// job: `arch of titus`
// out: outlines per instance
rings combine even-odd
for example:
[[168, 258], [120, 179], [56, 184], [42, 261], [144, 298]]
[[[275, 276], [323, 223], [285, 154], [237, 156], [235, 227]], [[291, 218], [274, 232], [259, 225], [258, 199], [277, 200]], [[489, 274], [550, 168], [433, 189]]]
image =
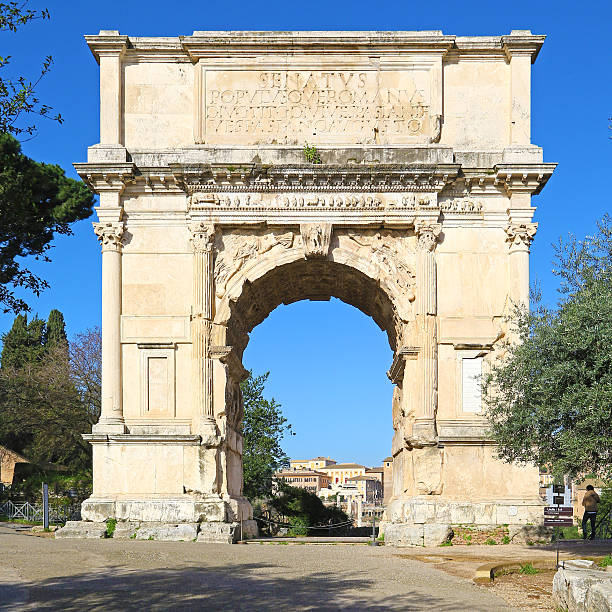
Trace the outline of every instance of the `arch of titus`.
[[[241, 521], [246, 535], [256, 531], [251, 506], [242, 493], [241, 382], [246, 375], [241, 359], [252, 329], [280, 304], [336, 297], [366, 312], [386, 333], [394, 356], [388, 373], [393, 383], [393, 494], [383, 522], [387, 543], [433, 543], [443, 526], [455, 523], [481, 525], [538, 523], [542, 512], [536, 468], [510, 465], [498, 461], [482, 412], [478, 377], [494, 359], [502, 358], [509, 309], [528, 299], [530, 244], [536, 231], [531, 202], [555, 169], [530, 142], [530, 71], [545, 37], [518, 30], [504, 36], [462, 37], [433, 32], [201, 32], [174, 38], [141, 38], [103, 31], [85, 38], [100, 67], [100, 143], [88, 148], [88, 162], [76, 164], [77, 172], [100, 198], [95, 232], [102, 246], [102, 409], [100, 421], [86, 438], [93, 446], [94, 488], [71, 532], [87, 536], [111, 516], [120, 521], [116, 534], [210, 541], [234, 541]], [[328, 335], [315, 339], [322, 352], [333, 350], [335, 338]], [[316, 147], [321, 163], [305, 154], [304, 144]]]

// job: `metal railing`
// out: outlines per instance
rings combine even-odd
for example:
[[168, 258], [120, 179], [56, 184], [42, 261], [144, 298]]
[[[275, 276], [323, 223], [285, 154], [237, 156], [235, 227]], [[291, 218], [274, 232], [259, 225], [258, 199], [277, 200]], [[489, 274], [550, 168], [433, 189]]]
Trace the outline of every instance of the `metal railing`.
[[[0, 504], [0, 515], [6, 517], [10, 520], [24, 520], [30, 522], [43, 522], [43, 505], [29, 502], [14, 502], [9, 500]], [[50, 506], [49, 511], [49, 522], [55, 524], [63, 524], [70, 520], [80, 520], [80, 507], [76, 506]]]

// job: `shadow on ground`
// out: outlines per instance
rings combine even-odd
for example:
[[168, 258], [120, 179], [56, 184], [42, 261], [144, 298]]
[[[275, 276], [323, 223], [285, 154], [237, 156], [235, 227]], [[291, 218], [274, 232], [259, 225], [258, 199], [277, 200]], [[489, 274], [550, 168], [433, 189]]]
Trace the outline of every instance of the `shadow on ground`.
[[[302, 578], [288, 578], [283, 576], [282, 568], [264, 564], [237, 564], [231, 568], [210, 566], [205, 568], [192, 566], [174, 569], [130, 570], [119, 567], [110, 567], [90, 573], [39, 581], [12, 583], [6, 581], [0, 584], [0, 609], [5, 610], [105, 610], [222, 610], [285, 610], [289, 609], [312, 610], [465, 610], [463, 606], [432, 596], [413, 591], [390, 597], [381, 597], [371, 591], [373, 581], [366, 579], [355, 580], [354, 574], [349, 578], [341, 573], [311, 573]], [[267, 576], [258, 575], [258, 571], [265, 568]], [[278, 574], [270, 578], [270, 574], [278, 569]]]

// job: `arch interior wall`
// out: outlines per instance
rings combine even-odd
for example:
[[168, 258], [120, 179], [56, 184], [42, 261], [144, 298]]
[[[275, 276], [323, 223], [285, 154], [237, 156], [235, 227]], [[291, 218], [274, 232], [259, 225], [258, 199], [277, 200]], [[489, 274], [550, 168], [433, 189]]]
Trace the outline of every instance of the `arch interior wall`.
[[[84, 536], [105, 519], [118, 518], [123, 536], [230, 541], [256, 532], [250, 504], [242, 495], [242, 356], [252, 329], [280, 304], [337, 297], [367, 313], [386, 332], [393, 355], [388, 374], [393, 384], [393, 492], [385, 511], [385, 541], [397, 545], [432, 543], [451, 524], [496, 525], [538, 523], [541, 514], [537, 468], [506, 465], [496, 459], [475, 379], [503, 354], [504, 341], [512, 341], [505, 319], [513, 304], [528, 302], [529, 246], [536, 232], [531, 201], [552, 174], [555, 165], [542, 162], [542, 150], [530, 142], [530, 69], [545, 38], [524, 30], [497, 37], [456, 37], [436, 32], [200, 32], [178, 38], [137, 38], [106, 30], [86, 39], [101, 69], [101, 142], [88, 149], [88, 161], [74, 166], [100, 200], [94, 228], [102, 247], [103, 318], [102, 415], [87, 438], [93, 446], [94, 491], [82, 508], [83, 521], [63, 533]], [[314, 145], [319, 159], [306, 159], [304, 144]]]

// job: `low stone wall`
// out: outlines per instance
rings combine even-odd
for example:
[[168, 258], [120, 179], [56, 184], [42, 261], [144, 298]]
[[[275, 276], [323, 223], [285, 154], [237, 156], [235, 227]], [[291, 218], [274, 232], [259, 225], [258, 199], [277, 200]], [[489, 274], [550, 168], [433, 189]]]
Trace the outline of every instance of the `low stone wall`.
[[610, 612], [612, 608], [612, 572], [600, 570], [592, 561], [578, 560], [570, 562], [565, 562], [565, 567], [558, 570], [555, 575], [553, 583], [553, 598], [556, 608], [561, 611], [574, 612]]

